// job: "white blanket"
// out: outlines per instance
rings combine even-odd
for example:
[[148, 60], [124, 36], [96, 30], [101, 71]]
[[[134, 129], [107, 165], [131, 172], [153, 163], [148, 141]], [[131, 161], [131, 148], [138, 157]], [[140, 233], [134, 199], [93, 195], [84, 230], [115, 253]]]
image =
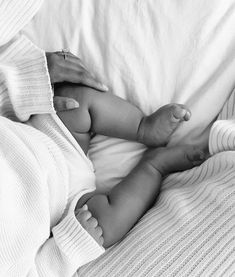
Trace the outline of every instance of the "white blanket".
[[212, 156], [199, 167], [180, 173], [172, 174], [163, 181], [163, 188], [159, 198], [153, 207], [129, 233], [125, 239], [105, 253], [102, 257], [79, 270], [78, 275], [82, 277], [115, 277], [119, 276], [130, 277], [154, 277], [158, 276], [171, 277], [175, 276], [182, 277], [188, 276], [207, 277], [219, 276], [224, 277], [235, 276], [235, 151], [235, 97], [235, 91], [220, 115], [220, 119], [214, 123], [210, 135], [210, 149]]
[[[111, 92], [125, 98], [138, 106], [147, 114], [164, 104], [174, 102], [187, 104], [192, 112], [192, 119], [180, 127], [172, 138], [171, 144], [182, 143], [194, 143], [207, 145], [211, 126], [234, 87], [235, 73], [235, 0], [111, 0], [47, 0], [40, 12], [25, 29], [25, 33], [39, 46], [49, 51], [59, 50], [63, 48], [68, 48], [82, 59], [89, 69], [95, 73], [101, 80], [109, 86]], [[233, 177], [234, 155], [232, 151], [215, 155], [200, 167], [184, 173], [169, 176], [163, 184], [163, 191], [157, 204], [134, 229], [121, 244], [115, 247], [96, 263], [81, 270], [81, 276], [197, 276], [229, 276], [235, 273], [234, 242], [234, 196]], [[136, 164], [144, 149], [141, 144], [98, 136], [92, 142], [90, 154], [96, 168], [97, 184], [100, 190], [110, 189]], [[228, 148], [233, 150], [233, 133], [228, 137], [223, 133], [212, 131], [211, 136], [210, 148], [213, 154]], [[232, 99], [223, 111], [224, 118], [228, 118], [233, 112], [234, 103]], [[223, 138], [228, 138], [222, 143]]]

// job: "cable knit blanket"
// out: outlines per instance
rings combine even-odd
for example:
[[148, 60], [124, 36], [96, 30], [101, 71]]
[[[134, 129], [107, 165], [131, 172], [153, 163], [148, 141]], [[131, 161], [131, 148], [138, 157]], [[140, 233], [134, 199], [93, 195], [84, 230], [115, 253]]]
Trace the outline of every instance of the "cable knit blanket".
[[180, 173], [172, 174], [164, 181], [159, 199], [154, 206], [140, 221], [124, 240], [106, 252], [102, 257], [79, 270], [77, 275], [85, 277], [102, 276], [142, 277], [151, 276], [199, 276], [235, 276], [235, 151], [235, 104], [235, 93], [234, 91], [211, 129], [209, 143], [211, 157], [199, 167]]

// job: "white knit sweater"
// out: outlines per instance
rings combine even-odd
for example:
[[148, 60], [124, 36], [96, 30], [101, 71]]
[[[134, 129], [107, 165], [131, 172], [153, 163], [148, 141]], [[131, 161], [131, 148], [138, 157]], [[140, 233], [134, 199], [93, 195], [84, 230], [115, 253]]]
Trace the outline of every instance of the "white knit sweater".
[[36, 47], [25, 37], [19, 35], [19, 31], [33, 16], [40, 7], [41, 0], [0, 0], [0, 158], [0, 276], [47, 276], [59, 276], [68, 277], [73, 275], [80, 266], [99, 256], [104, 251], [82, 227], [74, 216], [74, 209], [78, 199], [85, 193], [94, 189], [94, 175], [91, 164], [73, 138], [54, 113], [52, 102], [52, 92], [44, 52]]

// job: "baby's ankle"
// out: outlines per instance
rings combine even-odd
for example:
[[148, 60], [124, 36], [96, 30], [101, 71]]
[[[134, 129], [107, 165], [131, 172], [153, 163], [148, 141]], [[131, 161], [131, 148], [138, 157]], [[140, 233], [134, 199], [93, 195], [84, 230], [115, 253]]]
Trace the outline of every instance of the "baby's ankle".
[[142, 158], [142, 163], [143, 167], [154, 174], [162, 175], [160, 176], [163, 177], [167, 174], [167, 172], [166, 163], [164, 163], [164, 154], [162, 158], [161, 152], [163, 152], [163, 148], [156, 148], [154, 149], [150, 149], [146, 151]]
[[146, 121], [146, 116], [143, 116], [141, 120], [140, 119], [140, 123], [137, 131], [137, 142], [144, 144], [145, 144], [145, 138], [144, 140], [145, 135]]
[[146, 169], [152, 173], [152, 174], [157, 175], [161, 175], [159, 176], [164, 177], [165, 175], [164, 170], [160, 167], [162, 166], [154, 164], [149, 161], [146, 161], [145, 165]]

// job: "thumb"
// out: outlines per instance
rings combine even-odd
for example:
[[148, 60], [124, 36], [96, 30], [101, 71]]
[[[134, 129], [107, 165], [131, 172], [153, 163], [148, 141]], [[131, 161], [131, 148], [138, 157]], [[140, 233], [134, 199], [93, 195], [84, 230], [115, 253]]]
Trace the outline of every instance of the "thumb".
[[55, 96], [53, 99], [55, 109], [57, 112], [69, 110], [74, 109], [79, 107], [79, 103], [75, 100], [71, 98], [58, 96]]

